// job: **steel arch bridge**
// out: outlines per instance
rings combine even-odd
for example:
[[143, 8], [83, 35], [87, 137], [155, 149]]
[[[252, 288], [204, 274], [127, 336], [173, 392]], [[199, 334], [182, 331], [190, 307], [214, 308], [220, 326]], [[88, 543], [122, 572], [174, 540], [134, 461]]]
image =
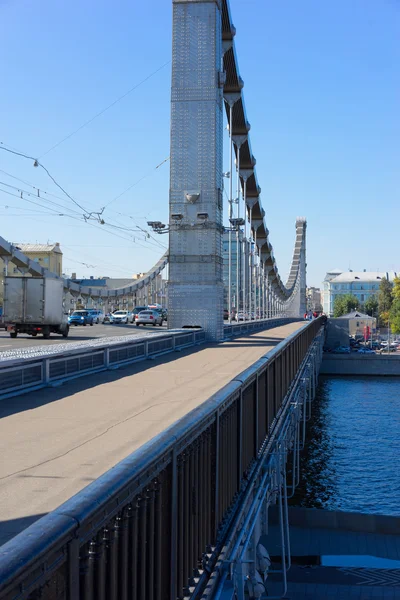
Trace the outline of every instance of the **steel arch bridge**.
[[[294, 252], [289, 277], [285, 284], [280, 277], [266, 222], [256, 170], [256, 160], [252, 152], [250, 140], [250, 125], [247, 118], [243, 91], [244, 83], [240, 75], [234, 40], [236, 31], [233, 24], [228, 0], [173, 0], [173, 31], [171, 117], [170, 239], [169, 250], [144, 277], [124, 287], [106, 291], [80, 285], [70, 280], [64, 280], [64, 288], [75, 296], [101, 298], [106, 305], [132, 296], [147, 287], [169, 265], [168, 299], [169, 327], [200, 326], [205, 329], [210, 340], [220, 340], [223, 336], [222, 316], [224, 305], [222, 240], [223, 230], [223, 112], [225, 107], [230, 136], [230, 201], [229, 205], [230, 229], [235, 224], [236, 242], [241, 251], [240, 261], [242, 269], [238, 307], [247, 315], [300, 317], [306, 309], [306, 218], [297, 218]], [[24, 255], [19, 249], [0, 237], [0, 255], [7, 263], [11, 262], [22, 272], [36, 276], [59, 277]], [[232, 181], [233, 177], [233, 155], [238, 185], [237, 216], [233, 219]], [[229, 309], [233, 305], [228, 287]], [[239, 235], [244, 242], [238, 244]]]

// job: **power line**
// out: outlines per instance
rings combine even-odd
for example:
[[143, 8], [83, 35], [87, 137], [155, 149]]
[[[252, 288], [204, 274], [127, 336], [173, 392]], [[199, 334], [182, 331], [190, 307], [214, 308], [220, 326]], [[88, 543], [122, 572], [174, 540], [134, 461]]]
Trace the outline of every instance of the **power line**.
[[162, 65], [145, 78], [131, 88], [121, 96], [119, 97], [110, 104], [95, 115], [94, 116], [54, 145], [38, 158], [41, 158], [49, 153], [57, 147], [77, 133], [107, 111], [134, 91], [160, 71], [172, 61], [169, 60]]
[[75, 200], [55, 179], [50, 173], [47, 168], [43, 165], [35, 158], [23, 153], [15, 151], [5, 147], [4, 145], [0, 145], [0, 150], [2, 150], [25, 158], [34, 161], [34, 166], [39, 166], [46, 172], [49, 177], [58, 188], [76, 205], [88, 215], [89, 219], [91, 214], [95, 214], [88, 211]]
[[105, 205], [103, 210], [104, 210], [112, 203], [117, 200], [146, 178], [150, 176], [153, 172], [159, 168], [164, 164], [171, 158], [169, 157], [165, 159], [149, 172], [127, 188], [122, 192]]
[[[124, 240], [135, 244], [143, 248], [148, 248], [149, 250], [153, 250], [153, 244], [149, 243], [145, 246], [141, 244], [132, 236], [127, 237], [122, 235], [119, 235], [112, 231], [106, 228], [107, 223], [99, 226], [75, 216], [63, 213], [60, 213], [56, 210], [50, 207], [46, 207], [39, 203], [29, 199], [22, 197], [23, 200], [30, 203], [38, 206], [47, 210], [51, 211], [57, 214], [47, 216], [55, 216], [66, 217], [82, 222], [82, 220], [91, 226], [104, 231], [109, 234]], [[0, 192], [4, 193], [17, 198], [21, 200], [21, 196], [0, 188]], [[24, 192], [30, 196], [33, 195], [29, 192]], [[152, 246], [149, 248], [148, 246]]]

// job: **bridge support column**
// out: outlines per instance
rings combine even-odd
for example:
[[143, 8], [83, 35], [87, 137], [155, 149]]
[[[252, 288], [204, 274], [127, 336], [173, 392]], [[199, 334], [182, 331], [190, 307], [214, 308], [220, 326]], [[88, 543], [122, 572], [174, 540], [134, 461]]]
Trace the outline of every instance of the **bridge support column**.
[[171, 95], [170, 214], [168, 309], [168, 328], [179, 328], [183, 326], [200, 326], [205, 329], [208, 339], [217, 341], [223, 338], [222, 218], [223, 100], [224, 75], [221, 71], [222, 39], [221, 2], [214, 0], [173, 0], [172, 90]]

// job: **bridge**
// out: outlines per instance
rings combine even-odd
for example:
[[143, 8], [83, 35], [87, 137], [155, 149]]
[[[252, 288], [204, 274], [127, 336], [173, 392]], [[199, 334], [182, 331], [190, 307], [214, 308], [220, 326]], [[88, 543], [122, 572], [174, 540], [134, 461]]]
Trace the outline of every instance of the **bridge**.
[[[0, 496], [3, 515], [0, 536], [0, 599], [25, 599], [106, 600], [148, 599], [260, 597], [266, 590], [270, 557], [261, 537], [268, 534], [268, 508], [278, 503], [281, 538], [279, 573], [284, 596], [291, 555], [287, 501], [299, 481], [299, 457], [314, 396], [321, 357], [324, 327], [322, 319], [304, 323], [306, 275], [306, 219], [297, 218], [294, 254], [287, 283], [282, 282], [272, 248], [255, 167], [234, 40], [235, 32], [227, 0], [173, 0], [170, 223], [152, 222], [155, 231], [168, 230], [169, 250], [144, 278], [118, 290], [104, 291], [63, 280], [66, 293], [101, 299], [106, 306], [117, 298], [132, 300], [168, 266], [168, 331], [150, 337], [134, 335], [8, 353], [0, 362], [1, 433], [2, 461]], [[0, 256], [22, 272], [34, 276], [57, 277], [24, 255], [18, 248], [0, 237]], [[223, 224], [223, 133], [224, 111], [229, 126], [230, 144], [228, 227]], [[224, 301], [222, 236], [226, 231], [229, 237], [228, 290]], [[241, 310], [245, 322], [223, 324], [223, 308]], [[236, 272], [232, 277], [232, 238], [236, 238]], [[239, 197], [234, 200], [232, 188], [235, 170]]]

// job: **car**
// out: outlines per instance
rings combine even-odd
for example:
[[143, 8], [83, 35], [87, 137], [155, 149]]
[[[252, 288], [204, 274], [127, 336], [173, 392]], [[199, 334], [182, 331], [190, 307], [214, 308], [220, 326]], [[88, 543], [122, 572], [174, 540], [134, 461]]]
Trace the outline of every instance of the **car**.
[[93, 326], [94, 316], [87, 310], [75, 310], [68, 318], [68, 324], [77, 326], [80, 325], [86, 326], [87, 325]]
[[135, 306], [137, 307], [133, 308], [132, 313], [135, 319], [136, 314], [140, 314], [139, 313], [148, 309], [148, 306]]
[[98, 309], [88, 309], [88, 313], [89, 311], [93, 316], [95, 324], [96, 323], [103, 323], [105, 318], [104, 312]]
[[162, 326], [163, 320], [162, 315], [158, 311], [152, 310], [145, 310], [135, 315], [135, 323], [137, 327], [142, 324], [145, 325], [149, 324], [155, 326], [157, 325]]
[[121, 323], [125, 324], [130, 323], [128, 322], [133, 323], [134, 319], [132, 312], [125, 310], [118, 310], [116, 311], [110, 315], [110, 323], [113, 324], [121, 324]]
[[167, 313], [166, 309], [162, 308], [156, 308], [156, 309], [148, 307], [149, 310], [154, 310], [160, 314], [162, 318], [163, 321], [167, 321]]
[[361, 349], [357, 350], [357, 353], [364, 354], [374, 354], [375, 356], [376, 352], [375, 351], [370, 349], [371, 348], [364, 347], [366, 348], [359, 348]]
[[333, 349], [332, 353], [337, 354], [349, 354], [350, 352], [350, 348], [346, 346], [340, 346], [334, 349]]

